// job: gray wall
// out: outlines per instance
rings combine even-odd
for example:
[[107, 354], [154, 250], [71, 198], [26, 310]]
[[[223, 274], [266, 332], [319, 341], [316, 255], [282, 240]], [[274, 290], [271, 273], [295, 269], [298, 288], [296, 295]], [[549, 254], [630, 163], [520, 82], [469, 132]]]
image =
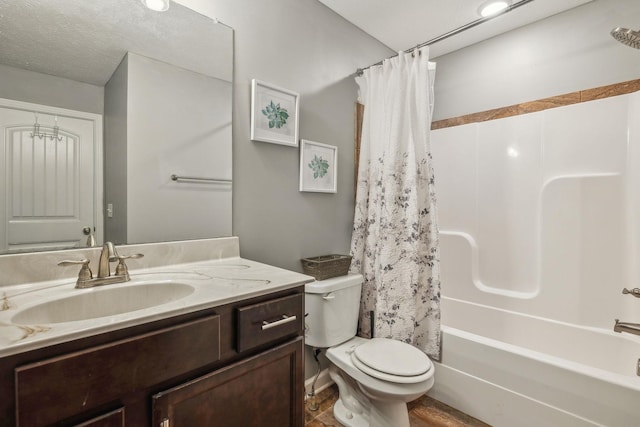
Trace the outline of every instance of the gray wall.
[[16, 68], [0, 64], [0, 98], [10, 99], [46, 105], [99, 114], [103, 114], [103, 87], [96, 86], [67, 79]]
[[640, 26], [640, 0], [596, 0], [576, 8], [435, 59], [437, 67], [434, 120], [442, 119], [562, 94], [604, 85], [640, 78], [640, 51], [623, 45], [615, 41], [609, 34], [612, 29], [619, 26], [637, 30]]
[[[104, 127], [105, 141], [104, 160], [105, 190], [104, 197], [105, 214], [105, 237], [116, 244], [122, 244], [127, 242], [127, 193], [128, 189], [127, 182], [127, 136], [128, 112], [127, 108], [128, 92], [128, 54], [123, 59], [105, 86]], [[113, 208], [113, 216], [109, 218], [107, 210], [109, 203]]]
[[[352, 75], [358, 67], [366, 66], [394, 53], [347, 22], [315, 0], [272, 0], [268, 1], [234, 0], [178, 0], [185, 5], [235, 28], [235, 47], [233, 139], [233, 231], [240, 239], [240, 249], [243, 257], [301, 272], [299, 258], [330, 253], [348, 253], [349, 249], [354, 206], [353, 173], [353, 112], [357, 89]], [[250, 140], [250, 84], [253, 77], [300, 93], [300, 138], [338, 146], [338, 194], [302, 193], [298, 191], [299, 149]]]

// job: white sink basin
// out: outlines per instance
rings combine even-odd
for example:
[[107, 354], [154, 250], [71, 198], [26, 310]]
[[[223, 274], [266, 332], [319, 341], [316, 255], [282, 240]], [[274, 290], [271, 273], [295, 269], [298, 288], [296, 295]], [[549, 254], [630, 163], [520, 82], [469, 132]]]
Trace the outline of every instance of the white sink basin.
[[15, 314], [10, 321], [16, 324], [25, 324], [30, 325], [59, 323], [93, 319], [117, 315], [160, 305], [181, 299], [193, 293], [195, 289], [191, 285], [168, 281], [166, 282], [144, 283], [129, 285], [108, 285], [87, 289], [74, 289], [73, 292], [78, 292], [67, 297], [54, 300], [27, 308]]

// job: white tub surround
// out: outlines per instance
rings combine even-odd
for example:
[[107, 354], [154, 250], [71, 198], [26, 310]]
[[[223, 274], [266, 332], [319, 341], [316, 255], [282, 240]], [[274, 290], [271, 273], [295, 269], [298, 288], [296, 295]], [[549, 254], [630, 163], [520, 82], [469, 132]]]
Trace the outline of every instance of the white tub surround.
[[432, 149], [438, 181], [442, 276], [447, 278], [448, 285], [443, 291], [443, 295], [551, 319], [586, 326], [612, 329], [615, 317], [627, 322], [640, 322], [640, 306], [637, 299], [620, 294], [623, 288], [634, 288], [640, 281], [640, 195], [638, 188], [640, 172], [640, 91], [630, 94], [502, 119], [432, 131]]
[[[132, 281], [77, 290], [75, 284], [79, 267], [57, 267], [58, 262], [67, 259], [89, 258], [95, 271], [100, 248], [4, 256], [0, 258], [0, 270], [2, 274], [0, 285], [0, 357], [145, 323], [192, 312], [295, 287], [314, 280], [312, 277], [240, 258], [238, 238], [225, 238], [125, 246], [117, 247], [120, 255], [143, 253], [146, 257], [127, 261]], [[150, 299], [154, 297], [153, 286], [168, 287], [177, 284], [188, 291], [177, 294], [175, 299], [146, 308], [131, 311], [131, 302], [111, 299], [108, 304], [124, 303], [123, 312], [107, 316], [57, 323], [24, 324], [18, 314], [29, 308], [60, 299], [82, 295], [91, 295], [98, 305], [103, 302], [99, 293], [127, 287], [148, 287]], [[109, 307], [114, 312], [119, 311], [117, 307]], [[46, 281], [47, 275], [56, 279]], [[144, 291], [137, 296], [145, 298]], [[96, 311], [103, 308], [96, 305]], [[121, 295], [127, 295], [126, 289]]]
[[640, 92], [496, 120], [432, 131], [434, 166], [438, 180], [442, 290], [443, 355], [432, 394], [436, 398], [495, 426], [625, 426], [640, 425], [640, 378], [636, 373], [640, 350], [640, 337], [613, 331], [614, 319], [640, 324], [640, 300], [621, 293], [623, 288], [635, 288], [640, 280], [640, 126]]

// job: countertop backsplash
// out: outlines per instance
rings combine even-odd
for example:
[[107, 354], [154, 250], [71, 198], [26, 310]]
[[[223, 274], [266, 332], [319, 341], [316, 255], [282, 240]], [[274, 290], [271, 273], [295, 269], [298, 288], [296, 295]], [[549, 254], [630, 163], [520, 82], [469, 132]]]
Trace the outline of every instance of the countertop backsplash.
[[[92, 272], [97, 273], [98, 261], [102, 248], [99, 246], [91, 248], [84, 248], [56, 251], [4, 255], [0, 257], [0, 287], [35, 283], [63, 279], [73, 279], [77, 278], [80, 267], [61, 267], [56, 264], [63, 260], [72, 260], [89, 259]], [[227, 258], [239, 257], [239, 239], [235, 237], [153, 243], [116, 246], [119, 255], [128, 255], [141, 252], [145, 257], [126, 261], [131, 273], [135, 274], [135, 270], [178, 264]], [[114, 269], [116, 264], [111, 264]]]

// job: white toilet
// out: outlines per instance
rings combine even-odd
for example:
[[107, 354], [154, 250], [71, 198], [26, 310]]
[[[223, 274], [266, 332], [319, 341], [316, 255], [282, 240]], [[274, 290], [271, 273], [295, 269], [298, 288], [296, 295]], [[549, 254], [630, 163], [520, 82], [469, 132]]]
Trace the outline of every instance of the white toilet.
[[326, 348], [326, 356], [332, 363], [329, 369], [330, 376], [339, 388], [339, 398], [334, 406], [334, 417], [346, 427], [409, 427], [409, 421], [406, 403], [418, 398], [429, 390], [434, 382], [434, 367], [429, 359], [423, 352], [408, 344], [399, 341], [383, 338], [364, 339], [356, 336], [361, 290], [363, 278], [359, 273], [305, 284], [305, 310], [307, 314], [305, 340], [306, 345], [317, 348]]

